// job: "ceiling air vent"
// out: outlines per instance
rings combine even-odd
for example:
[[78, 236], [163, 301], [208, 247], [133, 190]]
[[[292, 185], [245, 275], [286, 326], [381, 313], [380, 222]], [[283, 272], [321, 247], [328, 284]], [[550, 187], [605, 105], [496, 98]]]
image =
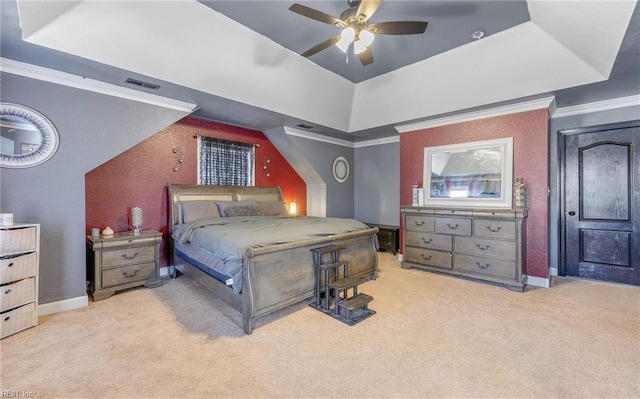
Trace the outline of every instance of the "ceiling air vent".
[[130, 78], [127, 78], [126, 83], [129, 84], [149, 89], [156, 90], [160, 88], [160, 86], [158, 85], [153, 84], [145, 82]]

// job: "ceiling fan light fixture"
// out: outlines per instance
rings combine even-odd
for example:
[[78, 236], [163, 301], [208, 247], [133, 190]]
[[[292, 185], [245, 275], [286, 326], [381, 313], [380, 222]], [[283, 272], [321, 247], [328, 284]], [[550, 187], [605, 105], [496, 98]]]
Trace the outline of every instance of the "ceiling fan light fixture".
[[346, 52], [349, 46], [353, 41], [355, 37], [355, 32], [354, 28], [350, 27], [346, 27], [342, 32], [340, 40], [336, 43], [336, 45], [342, 52]]
[[359, 34], [358, 40], [354, 42], [354, 53], [359, 54], [366, 50], [374, 41], [374, 35], [370, 32], [366, 30], [362, 30]]

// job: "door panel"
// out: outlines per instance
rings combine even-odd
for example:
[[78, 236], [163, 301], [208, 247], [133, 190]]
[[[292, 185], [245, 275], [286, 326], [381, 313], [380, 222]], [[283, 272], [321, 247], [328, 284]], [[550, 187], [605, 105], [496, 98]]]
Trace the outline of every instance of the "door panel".
[[563, 174], [564, 200], [562, 217], [564, 236], [563, 248], [564, 260], [560, 274], [636, 285], [640, 285], [640, 240], [638, 230], [640, 223], [640, 182], [640, 126], [636, 123], [626, 127], [608, 127], [580, 129], [564, 136], [564, 164]]

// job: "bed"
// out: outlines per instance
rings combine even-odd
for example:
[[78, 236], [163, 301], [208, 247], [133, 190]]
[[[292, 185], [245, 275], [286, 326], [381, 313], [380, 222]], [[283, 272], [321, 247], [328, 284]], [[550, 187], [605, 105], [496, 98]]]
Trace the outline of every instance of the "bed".
[[[282, 191], [277, 187], [253, 187], [168, 184], [170, 257], [176, 270], [193, 279], [241, 313], [244, 333], [252, 334], [254, 319], [314, 296], [315, 276], [311, 250], [329, 245], [340, 245], [346, 249], [340, 251], [340, 259], [349, 262], [349, 276], [368, 275], [375, 279], [377, 264], [377, 228], [371, 228], [352, 219], [330, 218], [317, 218], [285, 215]], [[240, 243], [233, 242], [225, 243], [223, 252], [215, 252], [223, 239], [211, 239], [218, 244], [210, 244], [207, 237], [210, 233], [239, 238]], [[243, 227], [259, 225], [257, 236], [261, 237], [256, 244], [249, 244], [244, 238]], [[304, 220], [308, 220], [313, 224], [302, 227], [301, 233], [285, 235], [294, 230], [283, 223], [301, 224]], [[239, 256], [233, 255], [234, 247]], [[256, 206], [259, 211], [254, 213]]]

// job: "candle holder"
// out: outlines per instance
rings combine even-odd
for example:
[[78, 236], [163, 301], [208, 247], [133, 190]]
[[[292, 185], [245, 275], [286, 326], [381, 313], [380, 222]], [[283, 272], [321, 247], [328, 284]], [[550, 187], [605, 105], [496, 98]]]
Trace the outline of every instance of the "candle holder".
[[143, 220], [142, 217], [142, 210], [141, 208], [136, 206], [131, 208], [131, 224], [133, 228], [134, 234], [134, 235], [138, 235], [141, 233], [142, 229]]

